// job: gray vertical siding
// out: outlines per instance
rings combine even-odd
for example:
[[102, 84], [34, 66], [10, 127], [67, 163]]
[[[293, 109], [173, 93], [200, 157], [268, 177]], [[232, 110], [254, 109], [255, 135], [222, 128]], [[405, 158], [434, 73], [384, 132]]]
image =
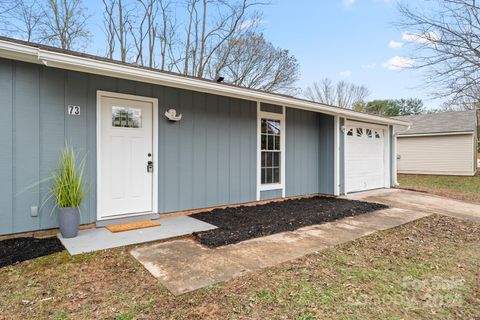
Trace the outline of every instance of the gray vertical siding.
[[334, 194], [335, 190], [334, 183], [334, 174], [335, 176], [334, 167], [335, 158], [334, 155], [335, 150], [334, 139], [334, 133], [335, 128], [334, 121], [334, 116], [326, 115], [322, 114], [318, 114], [320, 121], [320, 160], [319, 173], [320, 177], [319, 181], [320, 185], [319, 189], [319, 193], [328, 194]]
[[297, 109], [287, 108], [286, 119], [286, 196], [294, 196], [319, 193], [328, 194], [334, 194], [334, 117], [322, 114]]
[[286, 154], [285, 158], [286, 164], [286, 188], [285, 192], [286, 196], [294, 196], [306, 194], [311, 194], [319, 192], [320, 134], [319, 122], [320, 120], [317, 114], [309, 111], [287, 108], [286, 113]]
[[[58, 160], [58, 155], [64, 143], [66, 126], [65, 115], [65, 90], [67, 85], [64, 72], [57, 69], [41, 69], [40, 82], [41, 83], [39, 112], [40, 112], [39, 124], [40, 128], [40, 138], [35, 145], [39, 152], [39, 174], [38, 178], [44, 179], [49, 176], [56, 165]], [[41, 213], [38, 218], [29, 218], [33, 221], [37, 220], [41, 228], [51, 228], [56, 225], [55, 216], [51, 214], [54, 207], [53, 199], [41, 207]], [[40, 186], [40, 199], [43, 201], [48, 195], [48, 184], [43, 182]], [[16, 213], [25, 212], [28, 218], [28, 211], [21, 210]], [[37, 205], [32, 199], [30, 205]], [[72, 141], [72, 146], [77, 147]], [[82, 153], [85, 154], [85, 148]], [[83, 113], [80, 117], [84, 117]], [[83, 131], [82, 135], [86, 135]]]
[[13, 165], [13, 103], [14, 105], [13, 96], [14, 85], [13, 73], [13, 64], [8, 61], [0, 59], [0, 93], [1, 97], [0, 104], [1, 115], [0, 120], [0, 234], [4, 234], [13, 232], [13, 184], [14, 178], [12, 169]]
[[[54, 204], [51, 200], [42, 206], [38, 217], [30, 217], [30, 206], [41, 206], [42, 200], [48, 194], [49, 183], [39, 181], [49, 176], [57, 163], [59, 154], [65, 141], [72, 145], [86, 162], [85, 169], [88, 187], [88, 193], [82, 207], [82, 224], [96, 221], [96, 107], [98, 90], [123, 93], [157, 98], [159, 102], [158, 136], [159, 166], [156, 170], [159, 178], [158, 195], [160, 213], [253, 201], [256, 197], [256, 165], [257, 117], [256, 102], [131, 81], [51, 68], [43, 66], [0, 59], [0, 103], [2, 114], [0, 118], [0, 234], [4, 234], [50, 228], [57, 226], [56, 214], [51, 214]], [[286, 108], [286, 196], [320, 193], [333, 194], [334, 127], [333, 117], [312, 112]], [[184, 116], [180, 122], [168, 122], [163, 115], [164, 110], [174, 107]], [[64, 113], [68, 104], [81, 106], [81, 116], [69, 116]], [[281, 189], [261, 193], [261, 199], [281, 198]], [[268, 106], [269, 110], [275, 111], [274, 106]]]
[[256, 104], [253, 102], [169, 88], [164, 88], [164, 94], [159, 101], [160, 110], [170, 107], [176, 107], [183, 116], [182, 120], [176, 123], [170, 123], [160, 116], [159, 125], [159, 200], [160, 212], [167, 212], [225, 204], [241, 203], [255, 200], [256, 188]]
[[[242, 100], [125, 80], [56, 69], [37, 65], [0, 59], [0, 104], [2, 113], [0, 124], [0, 234], [14, 233], [56, 227], [56, 214], [51, 214], [53, 202], [47, 202], [42, 206], [38, 217], [30, 217], [30, 206], [40, 206], [48, 191], [49, 183], [37, 183], [49, 176], [56, 165], [64, 141], [68, 141], [86, 161], [86, 175], [89, 191], [82, 207], [82, 224], [96, 221], [96, 108], [97, 90], [124, 93], [159, 98], [159, 134], [158, 138], [159, 166], [156, 170], [159, 177], [158, 195], [160, 212], [166, 212], [219, 205], [254, 201], [256, 196], [256, 102]], [[163, 116], [164, 109], [175, 107], [184, 117], [180, 122], [170, 123]], [[81, 106], [81, 116], [65, 116], [65, 107], [70, 104]]]
[[266, 200], [282, 198], [282, 190], [280, 189], [276, 190], [260, 191], [260, 200]]
[[13, 182], [14, 200], [14, 208], [13, 209], [16, 213], [20, 212], [28, 214], [13, 214], [13, 231], [16, 232], [40, 228], [39, 218], [30, 218], [30, 207], [33, 205], [39, 205], [40, 199], [39, 186], [35, 185], [27, 190], [24, 189], [40, 180], [39, 133], [39, 120], [40, 114], [39, 109], [39, 86], [40, 68], [34, 65], [22, 63], [15, 64], [15, 78], [13, 94], [14, 103], [13, 112], [13, 164], [12, 169], [14, 176]]

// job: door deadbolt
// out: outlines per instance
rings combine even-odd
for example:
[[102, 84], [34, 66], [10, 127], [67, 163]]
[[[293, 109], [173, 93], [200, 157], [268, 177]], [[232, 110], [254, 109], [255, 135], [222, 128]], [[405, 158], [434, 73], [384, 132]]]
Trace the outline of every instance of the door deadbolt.
[[153, 163], [152, 161], [148, 161], [147, 164], [147, 172], [153, 172]]

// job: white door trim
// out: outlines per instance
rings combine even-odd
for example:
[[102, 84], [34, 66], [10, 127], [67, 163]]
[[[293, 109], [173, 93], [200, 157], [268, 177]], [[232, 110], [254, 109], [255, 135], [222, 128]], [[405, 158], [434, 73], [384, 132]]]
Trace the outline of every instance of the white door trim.
[[347, 178], [346, 174], [347, 158], [347, 139], [346, 141], [347, 133], [347, 119], [345, 118], [341, 118], [343, 119], [341, 139], [342, 139], [343, 148], [343, 152], [341, 161], [343, 161], [342, 174], [343, 181], [340, 181], [343, 183], [342, 188], [342, 193], [343, 195], [347, 195]]
[[153, 211], [144, 213], [147, 214], [158, 213], [158, 157], [158, 99], [156, 98], [147, 97], [97, 90], [96, 111], [96, 149], [97, 181], [96, 199], [97, 205], [96, 207], [97, 211], [96, 215], [98, 221], [131, 216], [138, 216], [138, 214], [115, 216], [117, 217], [102, 217], [101, 214], [102, 210], [101, 183], [102, 172], [101, 163], [101, 150], [101, 98], [106, 97], [133, 100], [152, 103], [153, 107], [152, 114], [153, 117], [152, 122], [152, 126], [153, 160], [154, 168], [152, 192], [152, 205]]
[[339, 194], [339, 163], [340, 145], [339, 141], [340, 137], [339, 138], [340, 133], [339, 118], [340, 117], [336, 116], [334, 118], [334, 195], [338, 196]]

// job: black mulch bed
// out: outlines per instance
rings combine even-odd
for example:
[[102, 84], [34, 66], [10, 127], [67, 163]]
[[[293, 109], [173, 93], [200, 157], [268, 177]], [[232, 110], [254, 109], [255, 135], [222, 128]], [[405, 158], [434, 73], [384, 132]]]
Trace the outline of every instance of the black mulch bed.
[[310, 198], [296, 199], [279, 202], [272, 202], [267, 204], [254, 206], [242, 206], [234, 208], [217, 209], [196, 214], [192, 217], [219, 227], [216, 229], [203, 232], [193, 233], [196, 240], [209, 247], [217, 247], [250, 239], [287, 231], [292, 231], [302, 227], [328, 222], [347, 217], [368, 213], [374, 211], [389, 208], [381, 204], [327, 197], [317, 196]]
[[65, 249], [58, 238], [54, 237], [41, 239], [30, 237], [23, 237], [21, 238], [17, 238], [0, 241], [0, 268], [6, 266], [19, 262], [43, 256], [62, 251]]

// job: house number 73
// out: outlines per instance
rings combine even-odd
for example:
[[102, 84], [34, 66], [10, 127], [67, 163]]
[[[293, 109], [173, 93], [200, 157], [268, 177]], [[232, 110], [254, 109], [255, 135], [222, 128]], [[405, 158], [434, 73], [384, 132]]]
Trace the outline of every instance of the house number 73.
[[68, 115], [80, 115], [80, 106], [70, 105], [68, 105], [67, 112]]

